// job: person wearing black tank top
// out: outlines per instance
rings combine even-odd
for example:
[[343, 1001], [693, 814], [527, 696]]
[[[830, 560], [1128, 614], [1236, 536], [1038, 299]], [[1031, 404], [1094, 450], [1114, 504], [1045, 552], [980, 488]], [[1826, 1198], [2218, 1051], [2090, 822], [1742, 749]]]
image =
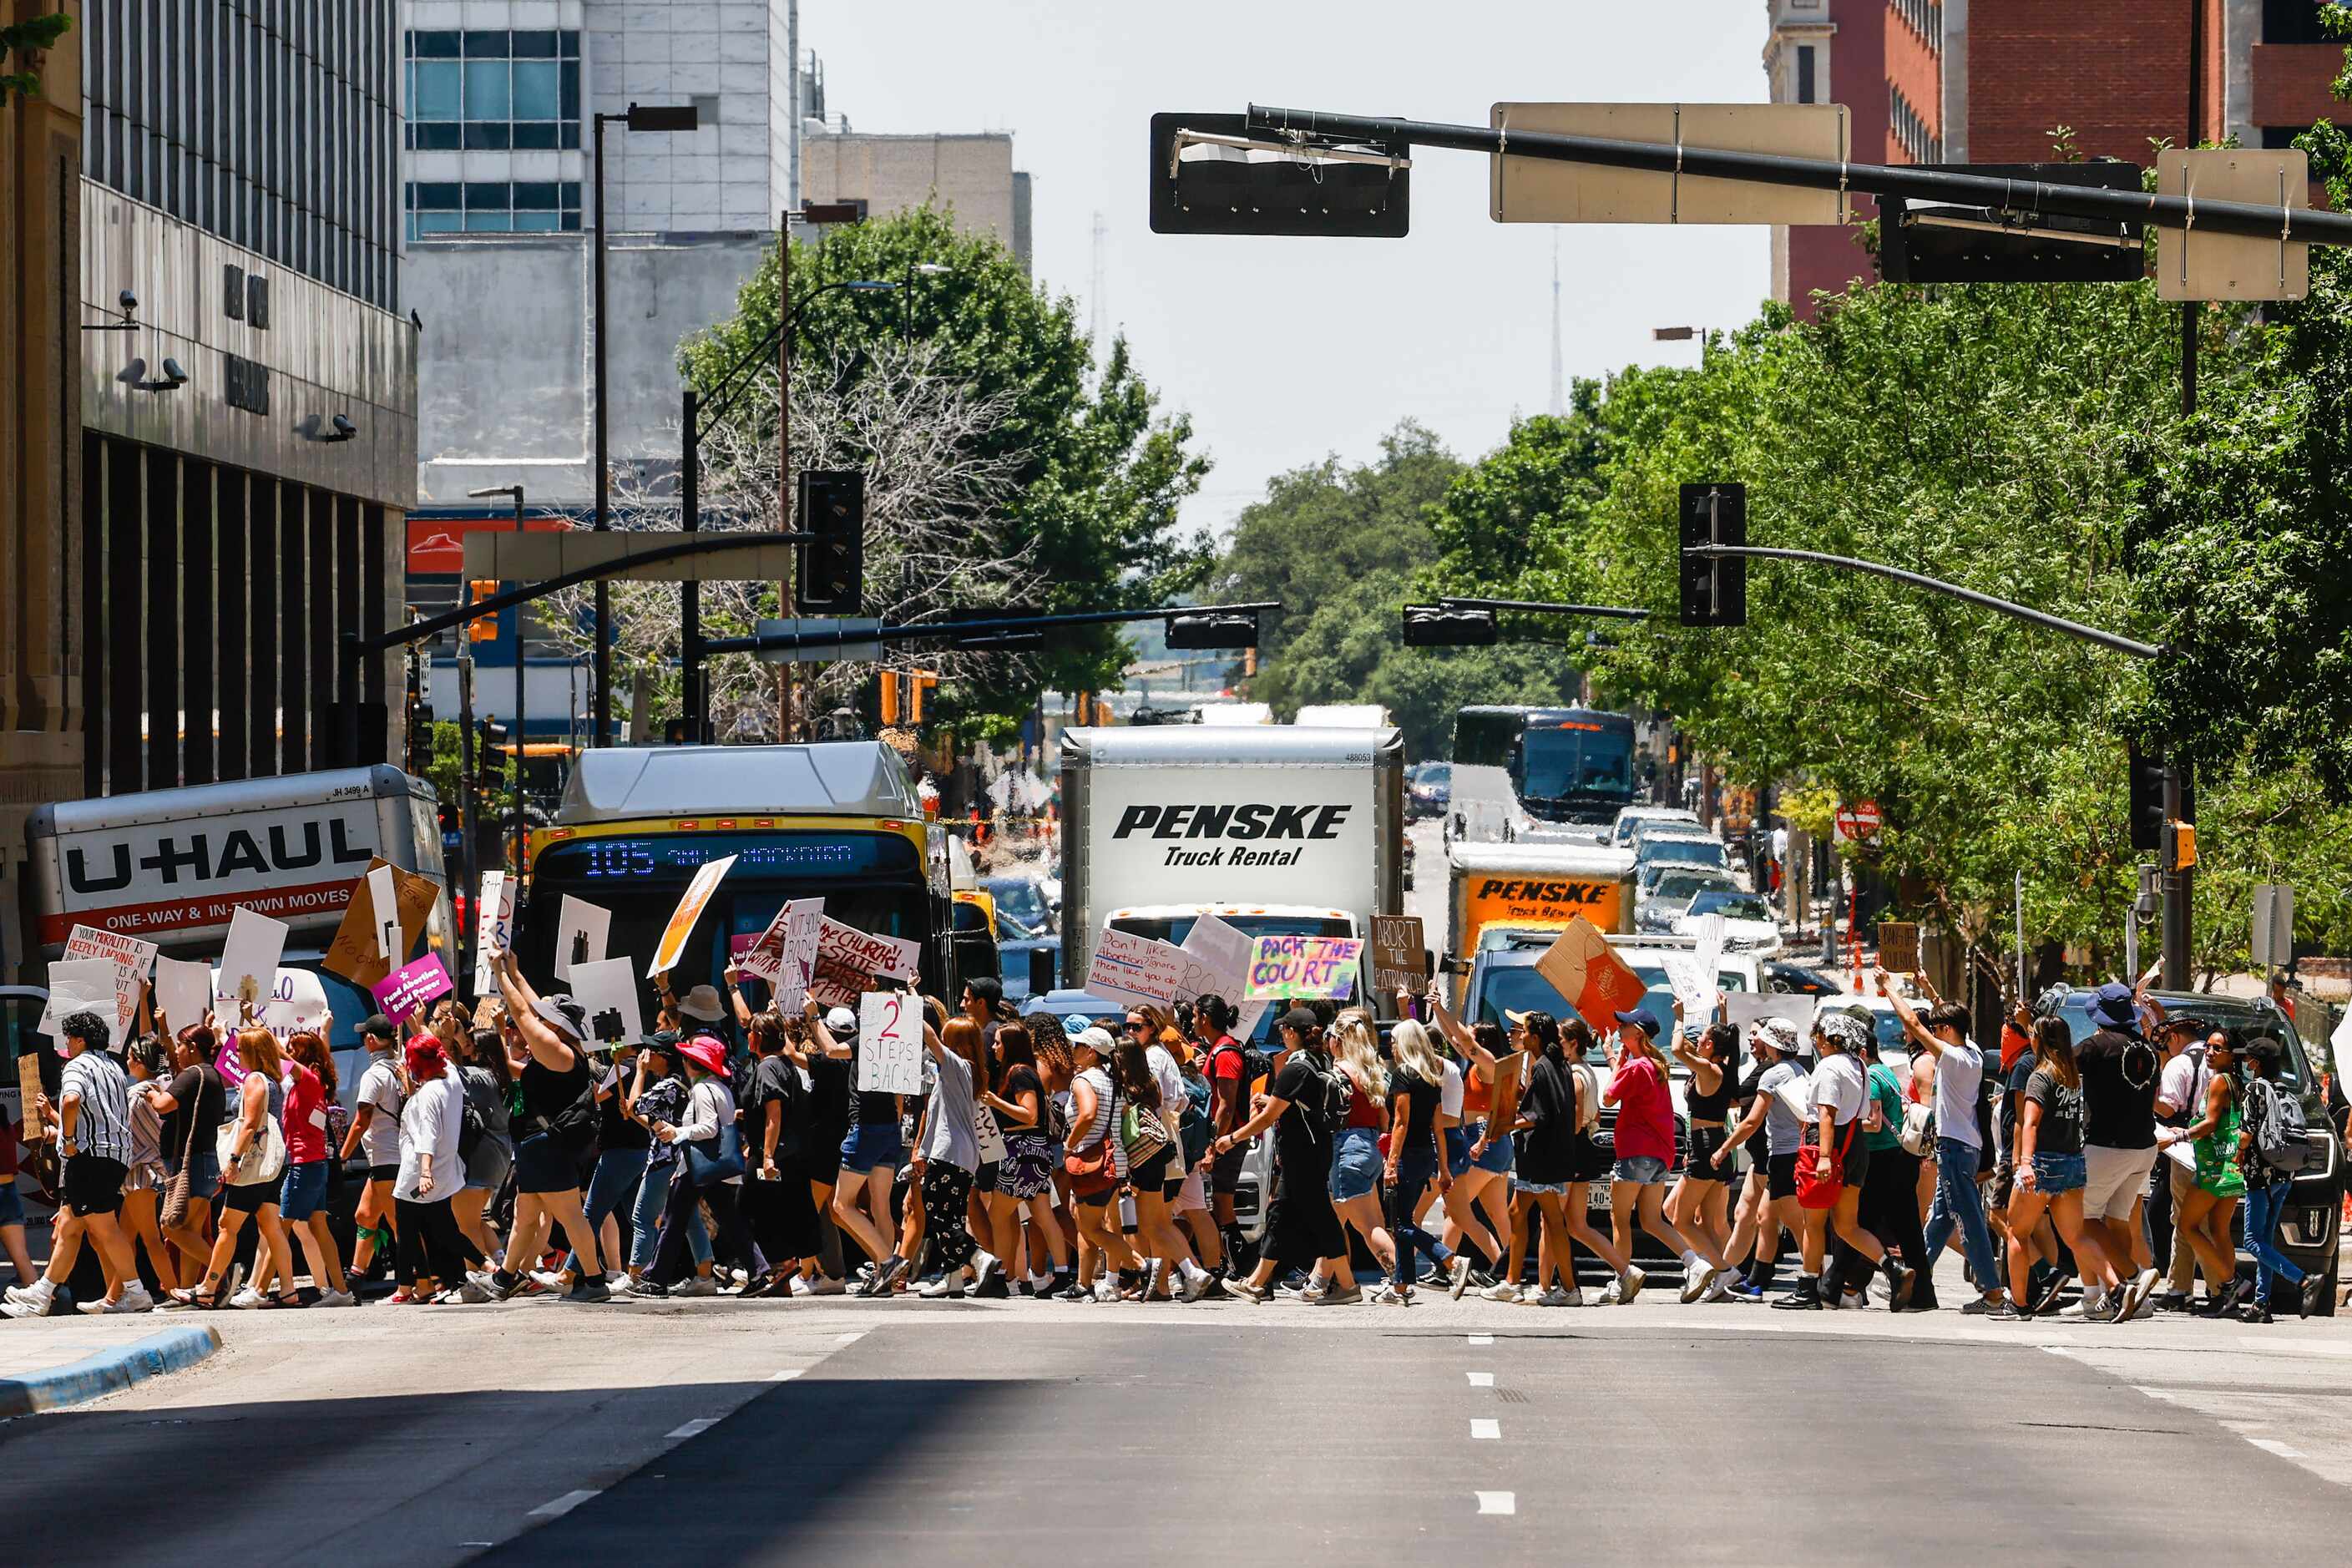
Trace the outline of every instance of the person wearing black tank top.
[[[578, 1282], [561, 1299], [572, 1302], [602, 1302], [611, 1300], [593, 1226], [588, 1223], [578, 1183], [577, 1154], [568, 1126], [556, 1125], [590, 1090], [593, 1080], [584, 1048], [584, 1024], [569, 995], [541, 998], [523, 977], [511, 952], [502, 954], [494, 972], [507, 1007], [526, 1047], [527, 1056], [517, 1077], [523, 1113], [517, 1125], [514, 1163], [517, 1189], [514, 1218], [503, 1265], [474, 1282], [505, 1300], [527, 1284], [529, 1263], [541, 1254], [552, 1226], [561, 1226], [575, 1251]], [[584, 1127], [593, 1133], [593, 1108]]]
[[1692, 1074], [1685, 1094], [1690, 1144], [1689, 1159], [1665, 1201], [1668, 1216], [1684, 1237], [1702, 1241], [1719, 1253], [1727, 1252], [1732, 1231], [1728, 1212], [1730, 1168], [1717, 1166], [1714, 1158], [1727, 1138], [1727, 1118], [1738, 1089], [1738, 1029], [1727, 1022], [1712, 1023], [1696, 1040], [1677, 1030], [1671, 1047], [1674, 1059]]

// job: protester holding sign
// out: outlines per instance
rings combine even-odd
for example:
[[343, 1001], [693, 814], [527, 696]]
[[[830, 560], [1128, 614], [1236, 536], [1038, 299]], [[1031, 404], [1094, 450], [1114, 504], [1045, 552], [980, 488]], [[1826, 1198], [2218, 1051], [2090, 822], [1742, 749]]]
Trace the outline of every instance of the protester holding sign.
[[587, 1222], [579, 1180], [577, 1161], [594, 1135], [595, 1120], [593, 1079], [585, 1055], [586, 1021], [578, 1005], [562, 993], [543, 998], [531, 989], [510, 951], [501, 955], [496, 972], [504, 1005], [523, 1040], [528, 1056], [518, 1076], [522, 1110], [515, 1152], [517, 1193], [513, 1226], [502, 1266], [474, 1281], [503, 1300], [520, 1290], [551, 1221], [562, 1226], [580, 1258], [583, 1272], [564, 1300], [589, 1303], [610, 1300], [593, 1228]]
[[[48, 1313], [58, 1289], [71, 1277], [85, 1236], [96, 1246], [107, 1280], [105, 1300], [82, 1304], [85, 1311], [131, 1313], [150, 1310], [155, 1304], [138, 1279], [135, 1258], [118, 1221], [131, 1154], [128, 1075], [108, 1050], [108, 1024], [96, 1013], [80, 1010], [63, 1018], [58, 1026], [67, 1060], [55, 1114], [63, 1164], [58, 1224], [48, 1269], [31, 1285], [9, 1289], [0, 1309], [9, 1317], [40, 1317]], [[45, 1096], [37, 1108], [44, 1121], [52, 1114]]]

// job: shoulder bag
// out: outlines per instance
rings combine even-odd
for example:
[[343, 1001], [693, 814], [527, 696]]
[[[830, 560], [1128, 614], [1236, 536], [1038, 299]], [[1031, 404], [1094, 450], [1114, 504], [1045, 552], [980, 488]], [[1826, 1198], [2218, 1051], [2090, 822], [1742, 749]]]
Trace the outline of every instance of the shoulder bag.
[[1809, 1141], [1799, 1149], [1796, 1175], [1797, 1199], [1803, 1209], [1821, 1211], [1833, 1209], [1841, 1200], [1845, 1184], [1844, 1163], [1863, 1118], [1858, 1115], [1848, 1122], [1839, 1148], [1832, 1153], [1827, 1175], [1817, 1173], [1817, 1156], [1821, 1147], [1817, 1142]]
[[694, 1142], [685, 1147], [689, 1181], [697, 1189], [716, 1186], [745, 1175], [745, 1163], [736, 1119], [731, 1115], [724, 1118], [717, 1134], [711, 1139]]
[[216, 1154], [226, 1185], [248, 1186], [276, 1181], [281, 1177], [288, 1155], [278, 1118], [265, 1113], [259, 1131], [247, 1149], [243, 1161], [233, 1161], [238, 1121], [225, 1120], [216, 1130]]
[[[196, 1128], [196, 1106], [193, 1103], [182, 1109], [188, 1124], [179, 1167], [166, 1184], [159, 1206], [160, 1226], [166, 1230], [181, 1228], [185, 1223], [192, 1196], [192, 1163]], [[201, 1079], [196, 1098], [201, 1099]]]

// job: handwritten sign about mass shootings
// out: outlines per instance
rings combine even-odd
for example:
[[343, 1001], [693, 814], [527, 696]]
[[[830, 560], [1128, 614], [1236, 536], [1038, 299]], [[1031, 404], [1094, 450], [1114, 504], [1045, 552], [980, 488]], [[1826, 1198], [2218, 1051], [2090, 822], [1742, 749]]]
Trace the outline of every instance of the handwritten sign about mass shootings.
[[1364, 943], [1362, 939], [1313, 936], [1267, 935], [1255, 939], [1244, 995], [1251, 1000], [1344, 999], [1351, 994]]

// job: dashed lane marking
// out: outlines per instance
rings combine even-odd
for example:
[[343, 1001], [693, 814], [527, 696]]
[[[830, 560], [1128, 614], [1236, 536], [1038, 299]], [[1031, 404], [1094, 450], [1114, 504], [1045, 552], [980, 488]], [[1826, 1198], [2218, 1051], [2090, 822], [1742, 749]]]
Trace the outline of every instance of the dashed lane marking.
[[696, 1418], [681, 1425], [666, 1435], [669, 1440], [680, 1441], [692, 1438], [719, 1424], [719, 1418]]
[[1474, 1439], [1500, 1440], [1499, 1420], [1480, 1418], [1470, 1421], [1470, 1436]]
[[1514, 1492], [1480, 1490], [1475, 1493], [1478, 1504], [1477, 1512], [1482, 1515], [1516, 1515], [1516, 1496]]
[[1474, 1346], [1491, 1346], [1494, 1342], [1494, 1336], [1490, 1333], [1471, 1333], [1466, 1335], [1467, 1344]]
[[835, 1336], [838, 1342], [845, 1344], [856, 1342], [864, 1337], [864, 1331], [856, 1331], [839, 1333]]
[[602, 1489], [586, 1489], [569, 1491], [530, 1510], [530, 1517], [551, 1519], [561, 1517], [601, 1493]]
[[1473, 1371], [1466, 1373], [1469, 1384], [1474, 1387], [1493, 1387], [1495, 1384], [1495, 1374], [1490, 1372], [1478, 1372]]
[[784, 1382], [794, 1380], [801, 1376], [804, 1369], [799, 1368], [787, 1368], [772, 1374], [769, 1381]]

